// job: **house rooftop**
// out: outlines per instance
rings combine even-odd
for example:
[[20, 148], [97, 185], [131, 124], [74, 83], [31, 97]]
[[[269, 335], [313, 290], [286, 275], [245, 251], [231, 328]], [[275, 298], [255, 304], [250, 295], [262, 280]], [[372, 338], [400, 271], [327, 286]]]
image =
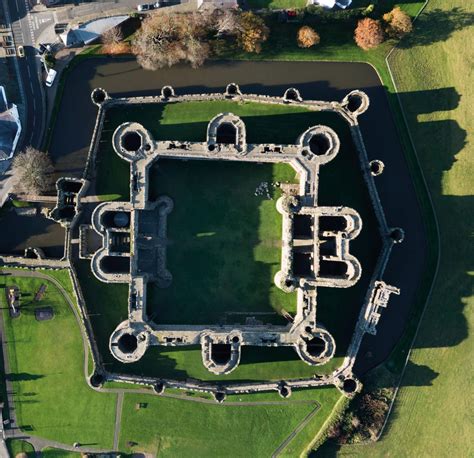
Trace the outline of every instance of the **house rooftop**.
[[9, 105], [7, 100], [5, 91], [3, 86], [0, 86], [0, 161], [11, 159], [15, 151], [21, 132], [21, 124], [17, 107], [13, 104]]

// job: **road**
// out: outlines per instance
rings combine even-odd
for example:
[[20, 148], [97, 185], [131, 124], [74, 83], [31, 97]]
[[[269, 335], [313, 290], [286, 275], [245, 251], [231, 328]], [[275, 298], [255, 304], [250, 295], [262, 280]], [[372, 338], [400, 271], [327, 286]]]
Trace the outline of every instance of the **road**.
[[[19, 150], [29, 145], [40, 149], [45, 128], [46, 117], [45, 94], [48, 89], [44, 86], [43, 79], [44, 71], [35, 47], [41, 43], [53, 43], [59, 39], [54, 32], [54, 23], [69, 23], [79, 19], [83, 20], [89, 17], [96, 17], [116, 12], [121, 13], [133, 11], [142, 0], [124, 0], [88, 2], [79, 2], [72, 4], [66, 4], [53, 8], [46, 8], [41, 5], [36, 5], [33, 0], [3, 0], [8, 6], [9, 13], [7, 19], [11, 23], [15, 46], [23, 45], [25, 50], [25, 58], [17, 58], [18, 69], [20, 76], [20, 90], [25, 106], [25, 119], [23, 143], [19, 146]], [[168, 0], [167, 5], [176, 4], [180, 1]]]
[[43, 90], [42, 85], [41, 64], [35, 50], [35, 38], [33, 32], [31, 13], [30, 14], [31, 6], [27, 0], [6, 0], [9, 11], [9, 19], [11, 23], [14, 40], [16, 46], [23, 45], [25, 50], [25, 57], [17, 59], [19, 74], [21, 81], [19, 81], [25, 107], [25, 122], [23, 126], [24, 134], [22, 147], [30, 145], [39, 149], [41, 145], [43, 132], [44, 114]]
[[[54, 31], [54, 24], [59, 23], [68, 23], [78, 18], [108, 14], [112, 11], [122, 12], [134, 9], [142, 0], [119, 0], [104, 2], [78, 2], [74, 4], [68, 4], [48, 9], [41, 5], [34, 4], [34, 0], [3, 0], [2, 5], [5, 9], [5, 15], [7, 22], [11, 25], [15, 46], [24, 46], [25, 58], [16, 58], [15, 64], [19, 77], [18, 85], [20, 90], [23, 106], [22, 127], [23, 133], [16, 151], [21, 151], [27, 146], [32, 146], [41, 150], [47, 119], [46, 97], [48, 89], [43, 82], [43, 75], [44, 71], [39, 57], [36, 52], [36, 46], [40, 43], [53, 43], [58, 39]], [[10, 161], [0, 164], [0, 207], [2, 206], [16, 181], [10, 169]]]

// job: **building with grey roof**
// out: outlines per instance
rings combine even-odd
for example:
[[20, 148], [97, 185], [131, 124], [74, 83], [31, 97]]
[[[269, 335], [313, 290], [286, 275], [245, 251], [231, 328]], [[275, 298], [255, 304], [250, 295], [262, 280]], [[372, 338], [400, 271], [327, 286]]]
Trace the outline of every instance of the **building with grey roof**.
[[18, 110], [16, 105], [8, 103], [5, 91], [3, 86], [0, 86], [0, 161], [8, 160], [12, 158], [18, 143], [21, 132], [21, 124]]

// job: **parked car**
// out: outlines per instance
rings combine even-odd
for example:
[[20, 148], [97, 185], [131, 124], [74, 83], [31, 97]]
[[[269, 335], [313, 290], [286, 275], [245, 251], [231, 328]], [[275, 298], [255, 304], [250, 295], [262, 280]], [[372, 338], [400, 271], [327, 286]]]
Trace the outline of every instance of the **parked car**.
[[140, 12], [143, 12], [148, 11], [153, 9], [153, 4], [140, 4], [137, 6], [137, 10]]
[[52, 49], [51, 45], [48, 44], [46, 45], [42, 43], [39, 44], [38, 52], [41, 56], [42, 55], [46, 53], [50, 53], [52, 50]]
[[49, 69], [45, 83], [47, 87], [51, 87], [53, 84], [55, 80], [57, 73], [57, 71], [53, 69]]
[[17, 49], [17, 53], [18, 57], [22, 58], [25, 57], [25, 53], [24, 48], [21, 44]]

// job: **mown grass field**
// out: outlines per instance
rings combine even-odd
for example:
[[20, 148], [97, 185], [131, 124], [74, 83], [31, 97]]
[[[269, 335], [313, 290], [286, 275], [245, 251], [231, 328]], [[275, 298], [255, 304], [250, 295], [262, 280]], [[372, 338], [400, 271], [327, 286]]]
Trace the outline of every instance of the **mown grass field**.
[[47, 447], [41, 451], [41, 456], [47, 458], [78, 458], [82, 455], [81, 454], [80, 452], [72, 452], [55, 448], [49, 447]]
[[[243, 405], [219, 405], [194, 402], [184, 402], [178, 403], [174, 400], [126, 393], [123, 408], [123, 415], [127, 422], [122, 429], [120, 440], [120, 448], [128, 452], [144, 451], [165, 457], [169, 456], [192, 457], [221, 456], [243, 457], [252, 456], [270, 456], [289, 436], [308, 414], [317, 409], [315, 414], [305, 428], [290, 441], [284, 451], [290, 450], [293, 456], [300, 455], [315, 436], [341, 396], [339, 392], [333, 388], [294, 392], [290, 400], [282, 400], [276, 393], [272, 394], [233, 396], [229, 397], [228, 402], [241, 402]], [[137, 403], [142, 403], [146, 406], [137, 410]], [[144, 424], [148, 425], [147, 429], [143, 428]]]
[[[473, 142], [474, 122], [472, 114], [474, 95], [472, 84], [472, 64], [474, 57], [472, 46], [474, 9], [472, 4], [454, 0], [431, 0], [418, 22], [410, 47], [404, 47], [395, 53], [391, 63], [409, 126], [432, 197], [440, 228], [441, 253], [438, 276], [418, 333], [387, 430], [379, 443], [370, 446], [344, 447], [337, 452], [343, 456], [403, 456], [438, 457], [451, 456], [464, 457], [473, 456], [474, 423], [472, 413], [474, 394], [472, 387], [474, 370], [473, 359], [474, 297], [472, 277], [474, 269], [474, 246], [472, 242], [474, 206], [474, 159]], [[326, 448], [321, 456], [333, 455], [334, 451]]]
[[[85, 383], [83, 369], [83, 348], [81, 336], [76, 320], [71, 309], [55, 286], [50, 282], [41, 279], [6, 276], [0, 276], [0, 302], [6, 329], [7, 348], [14, 393], [14, 402], [19, 426], [32, 434], [66, 443], [78, 442], [100, 444], [105, 447], [112, 447], [113, 427], [115, 415], [115, 394], [96, 394]], [[22, 295], [20, 317], [12, 320], [6, 307], [5, 287], [14, 284], [19, 287]], [[38, 306], [51, 306], [54, 311], [54, 318], [49, 321], [37, 322], [33, 310]], [[34, 295], [42, 283], [47, 284], [47, 290], [42, 300], [38, 302], [33, 302]], [[64, 276], [63, 281], [67, 281], [66, 273], [61, 273], [57, 276]]]
[[[88, 262], [79, 262], [78, 271], [102, 355], [114, 370], [168, 377], [190, 377], [207, 380], [260, 380], [307, 376], [329, 372], [339, 365], [349, 342], [378, 252], [376, 223], [348, 126], [335, 113], [317, 113], [298, 107], [222, 101], [218, 102], [192, 102], [111, 109], [107, 115], [99, 155], [97, 190], [102, 194], [120, 194], [124, 200], [129, 198], [129, 165], [117, 156], [111, 146], [111, 136], [116, 127], [123, 122], [132, 120], [142, 123], [156, 139], [205, 141], [207, 124], [216, 114], [229, 111], [241, 116], [246, 125], [248, 143], [269, 142], [294, 143], [299, 135], [312, 125], [323, 124], [333, 127], [341, 138], [341, 149], [336, 159], [321, 168], [319, 202], [323, 205], [345, 205], [357, 209], [364, 221], [362, 233], [351, 244], [351, 250], [364, 266], [363, 277], [354, 287], [346, 289], [321, 288], [318, 293], [318, 318], [334, 334], [338, 348], [337, 358], [323, 367], [313, 368], [302, 362], [292, 348], [243, 348], [241, 365], [228, 376], [215, 376], [203, 368], [199, 347], [173, 348], [151, 348], [139, 363], [124, 365], [109, 357], [108, 340], [116, 325], [126, 318], [127, 285], [108, 285], [97, 281], [92, 275]], [[224, 312], [295, 311], [296, 295], [283, 293], [273, 284], [273, 276], [280, 269], [281, 243], [281, 218], [274, 205], [280, 191], [275, 188], [272, 201], [254, 194], [260, 182], [295, 181], [295, 172], [287, 165], [268, 165], [191, 161], [186, 162], [165, 160], [150, 170], [150, 198], [166, 193], [173, 198], [175, 206], [168, 219], [168, 266], [174, 277], [171, 287], [165, 290], [149, 285], [149, 313], [157, 323], [217, 323], [226, 320], [238, 320], [238, 315], [227, 316]], [[274, 313], [263, 316], [264, 323], [282, 318]], [[341, 316], [339, 307], [341, 303], [347, 304], [345, 315]]]
[[[150, 195], [152, 199], [162, 195], [171, 196], [175, 206], [168, 218], [169, 247], [167, 251], [167, 267], [173, 274], [173, 281], [169, 288], [163, 289], [150, 285], [148, 300], [148, 311], [157, 323], [170, 324], [196, 324], [245, 322], [245, 318], [255, 313], [263, 313], [256, 318], [266, 322], [285, 325], [286, 321], [281, 314], [283, 310], [296, 314], [296, 293], [285, 293], [274, 284], [273, 277], [280, 270], [282, 219], [276, 208], [276, 201], [282, 193], [279, 188], [273, 188], [271, 182], [295, 182], [295, 171], [287, 164], [268, 164], [262, 165], [196, 161], [185, 162], [169, 160], [158, 162], [151, 172]], [[269, 183], [272, 200], [254, 194], [261, 183]]]

